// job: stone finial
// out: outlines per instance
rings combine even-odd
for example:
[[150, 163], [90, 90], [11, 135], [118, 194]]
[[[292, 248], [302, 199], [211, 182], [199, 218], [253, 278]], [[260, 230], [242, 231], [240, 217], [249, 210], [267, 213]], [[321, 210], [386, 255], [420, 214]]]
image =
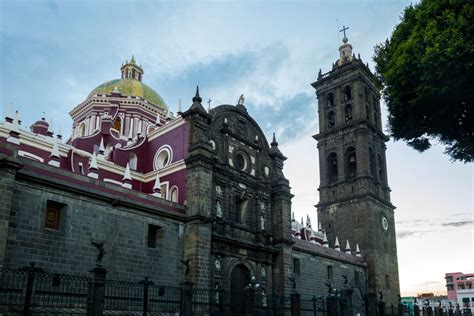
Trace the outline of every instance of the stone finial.
[[309, 227], [311, 227], [311, 220], [309, 216], [309, 214], [307, 214], [306, 226]]
[[192, 100], [194, 102], [192, 103], [197, 103], [201, 104], [202, 103], [202, 99], [199, 94], [199, 86], [196, 87], [196, 91], [195, 95]]
[[132, 180], [131, 176], [131, 172], [129, 163], [127, 163], [125, 170], [124, 175], [122, 180]]
[[301, 227], [304, 227], [304, 220], [302, 215], [301, 218]]
[[7, 106], [6, 112], [5, 115], [5, 121], [9, 123], [12, 123], [13, 121], [13, 104], [10, 102]]
[[13, 115], [7, 114], [5, 118], [6, 123], [10, 125], [9, 137], [8, 137], [6, 141], [13, 144], [18, 145], [20, 145], [21, 141], [20, 140], [20, 116], [18, 111], [16, 111], [15, 114], [15, 119], [12, 118]]
[[178, 106], [178, 110], [177, 114], [180, 115], [181, 115], [182, 111], [181, 99], [179, 99]]
[[101, 141], [99, 147], [98, 153], [99, 151], [99, 157], [103, 157], [105, 152], [105, 149], [103, 137], [102, 136]]
[[357, 245], [356, 243], [356, 255], [357, 257], [361, 257], [361, 253], [359, 247], [358, 243]]
[[245, 101], [244, 94], [241, 94], [238, 100], [237, 106], [238, 105], [239, 105], [243, 106]]
[[301, 225], [299, 222], [295, 220], [294, 222], [295, 236], [296, 238], [301, 239], [301, 230], [302, 226]]
[[89, 177], [96, 179], [98, 179], [98, 173], [97, 158], [95, 152], [92, 153], [91, 161], [89, 165], [89, 171], [87, 175]]
[[329, 247], [329, 245], [326, 233], [324, 233], [323, 242], [323, 246], [325, 247]]
[[60, 142], [62, 139], [62, 130], [60, 125], [58, 125], [58, 131], [56, 135], [57, 138]]
[[161, 184], [159, 174], [158, 172], [155, 179], [154, 188], [153, 186], [153, 191], [152, 195], [157, 197], [161, 197]]
[[278, 142], [276, 140], [275, 133], [273, 133], [273, 137], [271, 145], [273, 147], [278, 147]]
[[57, 140], [56, 139], [53, 143], [52, 151], [51, 152], [50, 157], [52, 157], [59, 158], [60, 156], [59, 152], [59, 148]]
[[340, 246], [339, 241], [337, 236], [336, 236], [334, 248], [335, 250], [340, 251]]
[[51, 117], [49, 120], [49, 123], [46, 135], [50, 137], [53, 137], [54, 133], [53, 128], [53, 121]]
[[349, 240], [346, 240], [346, 244], [345, 253], [348, 254], [352, 254], [352, 251], [350, 245]]
[[293, 211], [291, 214], [291, 220], [292, 222], [295, 221], [295, 216]]
[[129, 163], [127, 163], [125, 170], [124, 175], [122, 179], [122, 187], [130, 189], [132, 188], [132, 181], [130, 167]]
[[16, 110], [15, 113], [15, 118], [13, 123], [15, 127], [19, 128], [21, 124], [21, 119], [19, 110]]
[[50, 156], [50, 160], [47, 164], [55, 167], [60, 167], [60, 158], [58, 141], [56, 138], [53, 143], [52, 151], [51, 152]]
[[89, 165], [89, 170], [98, 170], [97, 162], [97, 158], [95, 152], [92, 153], [91, 161]]

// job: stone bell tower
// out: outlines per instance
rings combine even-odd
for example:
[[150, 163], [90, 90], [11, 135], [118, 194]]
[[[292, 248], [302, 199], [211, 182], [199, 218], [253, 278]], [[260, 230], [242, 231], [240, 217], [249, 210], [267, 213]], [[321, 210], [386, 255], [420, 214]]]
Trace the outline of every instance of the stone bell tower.
[[368, 264], [368, 279], [369, 291], [383, 293], [383, 299], [388, 305], [392, 304], [396, 305], [399, 292], [399, 282], [394, 214], [395, 207], [390, 202], [390, 189], [388, 185], [385, 154], [388, 138], [382, 131], [380, 108], [380, 89], [374, 76], [366, 65], [352, 53], [352, 47], [344, 33], [343, 42], [339, 48], [340, 57], [333, 65], [332, 70], [324, 74], [320, 71], [316, 82], [312, 84], [316, 91], [318, 101], [319, 133], [314, 136], [318, 143], [320, 171], [320, 200], [317, 206], [318, 217], [327, 233], [330, 245], [335, 242], [336, 237], [344, 244], [347, 239], [353, 245], [358, 244]]

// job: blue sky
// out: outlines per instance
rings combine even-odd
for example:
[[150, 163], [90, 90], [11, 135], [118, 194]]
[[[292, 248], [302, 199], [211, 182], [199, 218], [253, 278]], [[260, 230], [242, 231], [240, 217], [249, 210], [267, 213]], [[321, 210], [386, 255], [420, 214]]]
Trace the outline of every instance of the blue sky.
[[[8, 102], [20, 110], [23, 122], [27, 127], [46, 112], [47, 118], [53, 118], [54, 129], [61, 127], [63, 136], [70, 135], [71, 123], [68, 112], [85, 98], [93, 88], [106, 81], [119, 77], [119, 66], [133, 54], [145, 71], [143, 81], [158, 91], [174, 112], [181, 98], [183, 108], [189, 106], [197, 83], [204, 99], [213, 99], [211, 105], [235, 104], [241, 93], [245, 94], [248, 111], [258, 121], [268, 138], [275, 131], [282, 150], [288, 158], [285, 169], [295, 195], [293, 207], [298, 218], [309, 213], [315, 223], [316, 215], [314, 207], [318, 200], [319, 173], [316, 143], [310, 136], [317, 132], [316, 101], [311, 83], [316, 80], [318, 69], [327, 72], [338, 57], [338, 48], [341, 36], [337, 30], [344, 24], [349, 26], [348, 37], [356, 52], [373, 68], [373, 47], [390, 35], [408, 1], [157, 1], [18, 1], [2, 0], [0, 4], [0, 101], [3, 112]], [[444, 273], [456, 271], [473, 272], [473, 166], [450, 162], [439, 145], [422, 154], [414, 151], [403, 143], [390, 141], [387, 152], [388, 176], [396, 211], [399, 261], [402, 294], [444, 290]]]

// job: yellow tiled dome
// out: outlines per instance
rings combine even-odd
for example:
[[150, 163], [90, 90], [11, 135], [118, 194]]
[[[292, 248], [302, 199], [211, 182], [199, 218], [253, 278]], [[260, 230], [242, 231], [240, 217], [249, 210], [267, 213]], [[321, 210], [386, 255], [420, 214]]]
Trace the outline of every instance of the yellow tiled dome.
[[150, 103], [166, 111], [168, 108], [166, 104], [159, 94], [152, 89], [152, 88], [138, 80], [130, 78], [125, 78], [121, 79], [117, 79], [106, 82], [100, 85], [93, 90], [89, 95], [89, 97], [99, 94], [111, 94], [116, 87], [122, 95], [140, 97], [146, 100]]

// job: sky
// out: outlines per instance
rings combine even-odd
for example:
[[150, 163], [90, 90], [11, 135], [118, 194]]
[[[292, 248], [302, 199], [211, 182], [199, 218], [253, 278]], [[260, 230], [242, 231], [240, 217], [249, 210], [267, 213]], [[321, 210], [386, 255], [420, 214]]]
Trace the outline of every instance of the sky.
[[[337, 58], [342, 36], [338, 31], [344, 25], [349, 27], [347, 35], [357, 54], [373, 69], [373, 47], [388, 38], [409, 1], [376, 0], [276, 1], [133, 1], [114, 0], [93, 1], [22, 1], [0, 0], [0, 105], [3, 114], [10, 101], [19, 110], [24, 125], [28, 126], [44, 115], [53, 122], [53, 129], [70, 136], [72, 122], [67, 112], [83, 101], [94, 88], [103, 82], [120, 77], [120, 65], [133, 55], [144, 68], [144, 81], [161, 95], [175, 113], [180, 99], [184, 110], [190, 105], [197, 84], [204, 100], [212, 99], [211, 106], [236, 103], [241, 94], [245, 94], [245, 105], [269, 139], [274, 131], [282, 152], [288, 157], [284, 170], [294, 193], [292, 208], [298, 219], [309, 214], [314, 224], [317, 220], [315, 205], [318, 201], [319, 178], [317, 144], [311, 136], [318, 132], [315, 92], [310, 84], [316, 80], [319, 69], [327, 73]], [[423, 153], [418, 153], [403, 143], [390, 140], [387, 144], [388, 179], [395, 211], [400, 278], [402, 296], [426, 292], [446, 293], [444, 274], [448, 272], [474, 272], [473, 165], [449, 161], [440, 144]], [[383, 123], [386, 127], [386, 112], [384, 108]]]

